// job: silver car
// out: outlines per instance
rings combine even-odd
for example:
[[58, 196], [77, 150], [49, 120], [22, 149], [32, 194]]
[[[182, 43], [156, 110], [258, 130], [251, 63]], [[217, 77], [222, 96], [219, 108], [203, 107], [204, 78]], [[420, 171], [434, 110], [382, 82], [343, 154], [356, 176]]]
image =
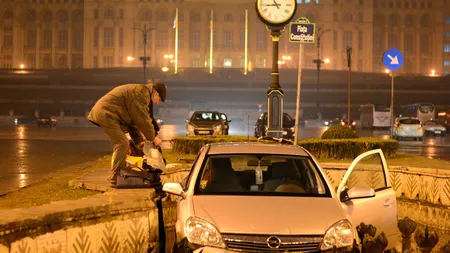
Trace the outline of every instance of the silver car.
[[439, 135], [444, 136], [446, 132], [446, 128], [440, 124], [440, 123], [435, 120], [429, 120], [425, 122], [423, 126], [424, 131], [424, 135]]
[[329, 250], [335, 246], [340, 250], [346, 251], [360, 246], [355, 227], [362, 222], [375, 226], [379, 232], [385, 232], [389, 242], [388, 248], [393, 248], [397, 237], [397, 208], [395, 192], [390, 183], [388, 169], [384, 155], [380, 149], [367, 152], [357, 157], [346, 172], [337, 176], [342, 182], [332, 182], [313, 156], [302, 147], [290, 145], [257, 143], [230, 143], [208, 144], [201, 149], [188, 176], [182, 183], [168, 182], [163, 185], [163, 191], [177, 195], [176, 241], [173, 252], [277, 252], [315, 252]]

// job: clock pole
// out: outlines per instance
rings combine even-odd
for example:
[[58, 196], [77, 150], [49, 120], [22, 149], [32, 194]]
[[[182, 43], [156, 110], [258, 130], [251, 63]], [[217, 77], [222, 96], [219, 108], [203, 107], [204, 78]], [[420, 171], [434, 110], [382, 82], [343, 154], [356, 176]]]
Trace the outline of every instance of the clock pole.
[[268, 105], [268, 129], [266, 135], [272, 137], [278, 138], [283, 137], [283, 131], [282, 127], [283, 123], [283, 92], [280, 85], [279, 80], [278, 60], [279, 56], [279, 41], [281, 34], [279, 29], [271, 28], [271, 36], [273, 48], [272, 68], [271, 77], [271, 82], [269, 90], [267, 91]]

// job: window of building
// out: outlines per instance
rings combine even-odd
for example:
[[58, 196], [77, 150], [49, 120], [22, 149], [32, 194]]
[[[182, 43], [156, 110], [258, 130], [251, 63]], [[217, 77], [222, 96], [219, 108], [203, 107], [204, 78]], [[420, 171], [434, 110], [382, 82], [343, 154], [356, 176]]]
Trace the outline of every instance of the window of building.
[[267, 47], [267, 36], [266, 32], [257, 32], [256, 37], [256, 48], [259, 49], [266, 49]]
[[358, 61], [358, 71], [361, 71], [359, 72], [363, 71], [363, 61], [364, 60], [360, 59]]
[[94, 56], [93, 59], [93, 66], [94, 68], [98, 68], [98, 56]]
[[94, 19], [97, 20], [99, 19], [99, 10], [98, 9], [94, 9]]
[[27, 47], [31, 48], [35, 48], [36, 46], [36, 30], [32, 29], [30, 29], [29, 31], [28, 29], [27, 36]]
[[363, 20], [363, 14], [364, 13], [360, 12], [358, 14], [358, 21], [359, 23], [363, 23], [364, 18]]
[[429, 49], [429, 37], [432, 37], [428, 34], [421, 34], [420, 37], [420, 53], [425, 56], [429, 55], [430, 50]]
[[113, 41], [114, 39], [114, 35], [113, 28], [104, 28], [104, 47], [113, 47], [114, 45]]
[[13, 19], [14, 15], [13, 11], [9, 9], [7, 9], [4, 14], [4, 18], [5, 20], [8, 19]]
[[444, 74], [447, 75], [449, 75], [450, 74], [450, 70], [444, 70]]
[[345, 13], [344, 16], [344, 20], [343, 18], [344, 22], [353, 22], [353, 18], [351, 13]]
[[447, 38], [450, 38], [450, 32], [444, 32], [444, 36]]
[[124, 31], [123, 27], [120, 27], [119, 30], [119, 47], [121, 47], [121, 49], [124, 45]]
[[404, 50], [406, 54], [412, 54], [413, 52], [413, 35], [408, 33], [404, 35]]
[[165, 31], [158, 31], [158, 34], [156, 42], [156, 47], [159, 48], [167, 48], [168, 46], [168, 34], [167, 30], [163, 30]]
[[410, 27], [414, 26], [414, 19], [412, 15], [407, 15], [405, 18], [405, 25], [406, 27]]
[[4, 32], [6, 33], [10, 32], [9, 33], [13, 32], [13, 27], [11, 26], [5, 26], [4, 28]]
[[432, 0], [428, 0], [428, 8], [433, 8]]
[[67, 11], [60, 11], [58, 16], [59, 22], [63, 23], [67, 23], [68, 19], [68, 15]]
[[424, 0], [421, 0], [420, 3], [420, 8], [423, 9], [425, 8], [425, 4]]
[[373, 6], [374, 8], [378, 8], [378, 0], [373, 0]]
[[104, 13], [104, 19], [107, 20], [113, 20], [114, 18], [114, 11], [110, 9], [107, 9]]
[[416, 0], [411, 0], [411, 6], [414, 10], [415, 9], [417, 8], [417, 4]]
[[420, 23], [421, 27], [428, 27], [429, 23], [429, 20], [428, 15], [422, 15], [420, 18]]
[[444, 61], [444, 66], [450, 66], [450, 61], [446, 60], [448, 61]]
[[393, 0], [389, 0], [389, 8], [393, 8], [394, 7], [394, 3]]
[[256, 62], [256, 68], [266, 68], [267, 63], [266, 63], [267, 61], [265, 57], [257, 57]]
[[12, 35], [5, 35], [4, 38], [4, 42], [3, 44], [4, 48], [12, 48], [13, 40], [13, 39]]
[[52, 13], [50, 11], [46, 11], [43, 16], [43, 21], [46, 23], [51, 23], [52, 21]]
[[28, 22], [35, 22], [36, 20], [36, 12], [33, 10], [28, 10], [26, 16], [27, 23]]
[[119, 13], [120, 19], [124, 19], [124, 9], [120, 9]]
[[190, 20], [194, 22], [199, 22], [201, 21], [201, 17], [200, 13], [196, 10], [191, 10], [190, 15]]
[[393, 27], [398, 26], [399, 22], [399, 18], [398, 15], [394, 14], [391, 14], [389, 17], [389, 25]]
[[388, 34], [388, 47], [391, 48], [398, 48], [398, 35], [396, 33], [392, 32]]
[[379, 0], [381, 1], [380, 4], [381, 8], [385, 8], [386, 7], [385, 2], [385, 0]]
[[72, 65], [74, 68], [83, 68], [83, 59], [82, 55], [74, 55], [72, 59], [73, 62]]
[[[217, 43], [218, 41], [217, 36], [217, 32], [215, 29], [213, 32], [213, 48], [217, 48]], [[208, 30], [207, 37], [206, 36], [207, 41], [206, 44], [208, 49], [210, 48], [211, 36], [210, 30]]]
[[151, 21], [152, 17], [152, 12], [149, 10], [143, 10], [141, 11], [139, 16], [141, 21]]
[[94, 34], [93, 41], [94, 47], [98, 47], [99, 41], [99, 31], [98, 27], [95, 27], [94, 30]]
[[34, 54], [31, 54], [26, 57], [26, 64], [27, 68], [34, 69], [36, 66], [36, 59]]
[[190, 49], [199, 49], [200, 47], [200, 31], [196, 30], [192, 30], [191, 32], [190, 41]]
[[338, 13], [334, 12], [333, 15], [333, 21], [336, 22], [338, 21]]
[[104, 56], [103, 59], [104, 62], [103, 63], [104, 67], [113, 67], [113, 56]]
[[359, 0], [359, 4], [362, 5], [364, 4], [364, 0]]
[[398, 0], [396, 2], [396, 8], [401, 8], [401, 2], [402, 1]]
[[43, 31], [43, 48], [48, 49], [52, 48], [52, 31], [50, 29]]
[[344, 31], [343, 41], [344, 43], [344, 48], [351, 47], [352, 47], [352, 31]]
[[43, 59], [43, 68], [50, 68], [52, 67], [51, 56], [49, 55], [45, 55]]
[[161, 11], [157, 12], [157, 21], [168, 21], [169, 19], [169, 14], [167, 10], [159, 10]]
[[373, 39], [373, 52], [374, 50], [375, 54], [378, 54], [382, 52], [383, 45], [382, 42], [382, 36], [379, 34], [374, 34]]
[[[245, 33], [246, 32], [242, 31], [240, 33], [240, 39], [239, 46], [241, 49], [245, 48]], [[295, 43], [291, 43], [289, 44], [293, 44]]]
[[338, 4], [338, 0], [334, 0], [333, 2], [334, 4]]
[[191, 58], [191, 66], [195, 68], [201, 67], [200, 60], [200, 58], [198, 57], [195, 57]]
[[333, 32], [333, 49], [336, 50], [337, 50], [338, 46], [338, 33], [335, 29]]
[[225, 31], [224, 34], [224, 48], [231, 49], [229, 48], [233, 48], [233, 32], [231, 31]]
[[184, 31], [179, 31], [178, 34], [178, 47], [179, 49], [184, 48]]
[[445, 16], [444, 19], [444, 21], [446, 25], [450, 25], [450, 16]]
[[405, 8], [409, 8], [409, 2], [407, 1], [405, 1]]
[[363, 33], [362, 31], [358, 31], [358, 50], [360, 50], [360, 53], [363, 49]]
[[228, 13], [224, 16], [224, 21], [227, 22], [232, 22], [233, 21], [233, 17], [232, 14]]
[[60, 30], [58, 36], [59, 34], [58, 43], [58, 49], [67, 49], [68, 45], [68, 34], [67, 30]]
[[450, 53], [450, 44], [444, 44], [444, 52], [446, 53]]

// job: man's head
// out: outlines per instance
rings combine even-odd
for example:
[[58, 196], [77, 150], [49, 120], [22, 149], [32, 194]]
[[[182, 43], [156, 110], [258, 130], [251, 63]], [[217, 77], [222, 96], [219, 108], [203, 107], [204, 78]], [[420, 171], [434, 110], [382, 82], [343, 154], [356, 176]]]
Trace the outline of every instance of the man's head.
[[161, 101], [164, 102], [166, 97], [166, 86], [164, 83], [158, 82], [153, 85], [152, 97], [151, 97], [153, 104], [157, 104]]

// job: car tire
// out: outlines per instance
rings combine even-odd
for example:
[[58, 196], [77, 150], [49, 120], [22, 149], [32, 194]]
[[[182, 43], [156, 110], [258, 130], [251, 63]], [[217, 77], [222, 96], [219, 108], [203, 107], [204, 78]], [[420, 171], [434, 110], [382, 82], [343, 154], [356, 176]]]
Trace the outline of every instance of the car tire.
[[185, 240], [183, 240], [178, 244], [176, 241], [174, 244], [172, 252], [175, 253], [191, 253], [194, 251], [188, 247]]

